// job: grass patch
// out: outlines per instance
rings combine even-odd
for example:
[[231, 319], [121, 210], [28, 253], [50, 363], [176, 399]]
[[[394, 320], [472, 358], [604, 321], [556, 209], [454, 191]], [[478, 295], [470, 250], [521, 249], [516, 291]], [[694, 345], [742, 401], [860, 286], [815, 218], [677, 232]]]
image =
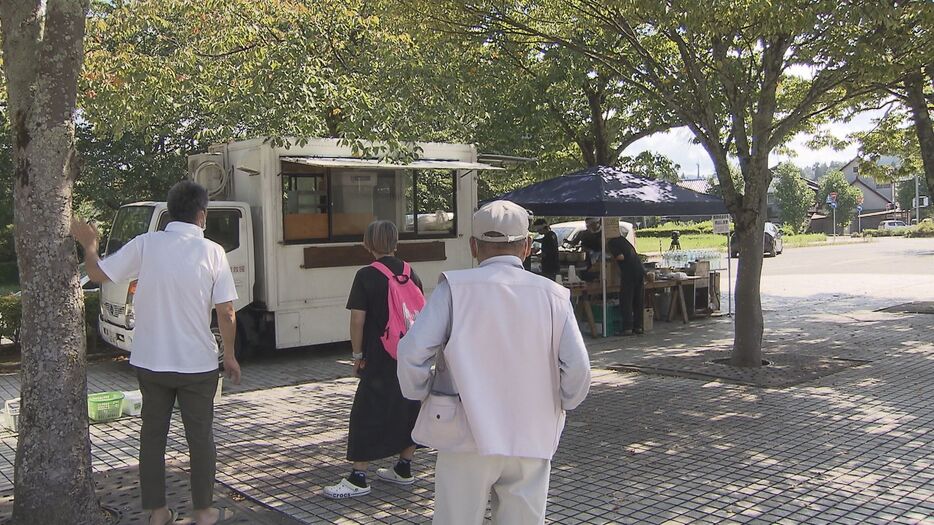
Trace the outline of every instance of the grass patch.
[[[721, 249], [725, 251], [727, 242], [725, 234], [692, 234], [690, 235], [681, 235], [680, 240], [682, 250], [705, 249]], [[667, 251], [670, 245], [670, 238], [640, 237], [637, 230], [637, 244], [636, 248], [639, 253], [646, 253], [663, 251]]]
[[782, 238], [784, 247], [800, 247], [817, 244], [821, 244], [827, 242], [827, 235], [822, 233], [812, 233], [808, 234], [802, 234], [791, 236], [785, 236]]
[[[681, 248], [685, 250], [706, 249], [716, 249], [725, 251], [727, 246], [726, 236], [722, 234], [693, 234], [680, 236]], [[784, 247], [799, 247], [827, 243], [827, 235], [820, 233], [787, 235], [782, 237]], [[637, 231], [637, 252], [642, 253], [664, 252], [668, 250], [670, 243], [670, 238], [639, 237]]]

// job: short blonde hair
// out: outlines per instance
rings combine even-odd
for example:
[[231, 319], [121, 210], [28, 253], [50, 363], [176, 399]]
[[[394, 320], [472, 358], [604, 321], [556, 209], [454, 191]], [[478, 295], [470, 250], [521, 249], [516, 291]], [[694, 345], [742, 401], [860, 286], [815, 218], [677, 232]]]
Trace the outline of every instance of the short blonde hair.
[[369, 224], [364, 233], [363, 243], [365, 248], [372, 252], [379, 254], [393, 254], [396, 250], [398, 238], [398, 230], [396, 226], [393, 222], [384, 220], [378, 220]]

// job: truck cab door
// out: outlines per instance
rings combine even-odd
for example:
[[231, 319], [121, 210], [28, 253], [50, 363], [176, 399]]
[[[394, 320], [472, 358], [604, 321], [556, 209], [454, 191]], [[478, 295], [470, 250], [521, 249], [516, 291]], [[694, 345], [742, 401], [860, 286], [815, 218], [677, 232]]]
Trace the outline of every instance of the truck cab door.
[[[233, 276], [238, 297], [234, 304], [234, 308], [238, 311], [252, 302], [252, 291], [251, 268], [252, 258], [250, 250], [248, 223], [244, 217], [242, 209], [233, 207], [215, 207], [211, 206], [208, 210], [204, 235], [224, 248]], [[169, 221], [168, 213], [164, 212], [159, 221], [159, 231], [164, 230]]]

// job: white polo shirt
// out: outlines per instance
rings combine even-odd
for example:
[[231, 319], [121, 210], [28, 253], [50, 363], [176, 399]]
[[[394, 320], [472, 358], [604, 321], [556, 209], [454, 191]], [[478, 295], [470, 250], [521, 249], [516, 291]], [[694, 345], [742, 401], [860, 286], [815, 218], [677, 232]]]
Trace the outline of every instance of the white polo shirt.
[[238, 298], [224, 249], [216, 243], [204, 238], [203, 231], [198, 225], [182, 222], [170, 222], [163, 231], [139, 235], [115, 253], [100, 261], [100, 269], [114, 282], [124, 282], [138, 279], [134, 303], [136, 322], [131, 350], [130, 363], [134, 366], [158, 372], [201, 373], [218, 369], [218, 347], [210, 328], [212, 307]]

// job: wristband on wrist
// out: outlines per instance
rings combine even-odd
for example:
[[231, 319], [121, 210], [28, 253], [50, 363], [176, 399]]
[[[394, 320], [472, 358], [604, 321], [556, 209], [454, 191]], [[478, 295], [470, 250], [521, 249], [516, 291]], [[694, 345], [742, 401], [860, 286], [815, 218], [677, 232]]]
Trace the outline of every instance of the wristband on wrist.
[[353, 353], [352, 356], [354, 360], [362, 360], [363, 358], [363, 353]]

